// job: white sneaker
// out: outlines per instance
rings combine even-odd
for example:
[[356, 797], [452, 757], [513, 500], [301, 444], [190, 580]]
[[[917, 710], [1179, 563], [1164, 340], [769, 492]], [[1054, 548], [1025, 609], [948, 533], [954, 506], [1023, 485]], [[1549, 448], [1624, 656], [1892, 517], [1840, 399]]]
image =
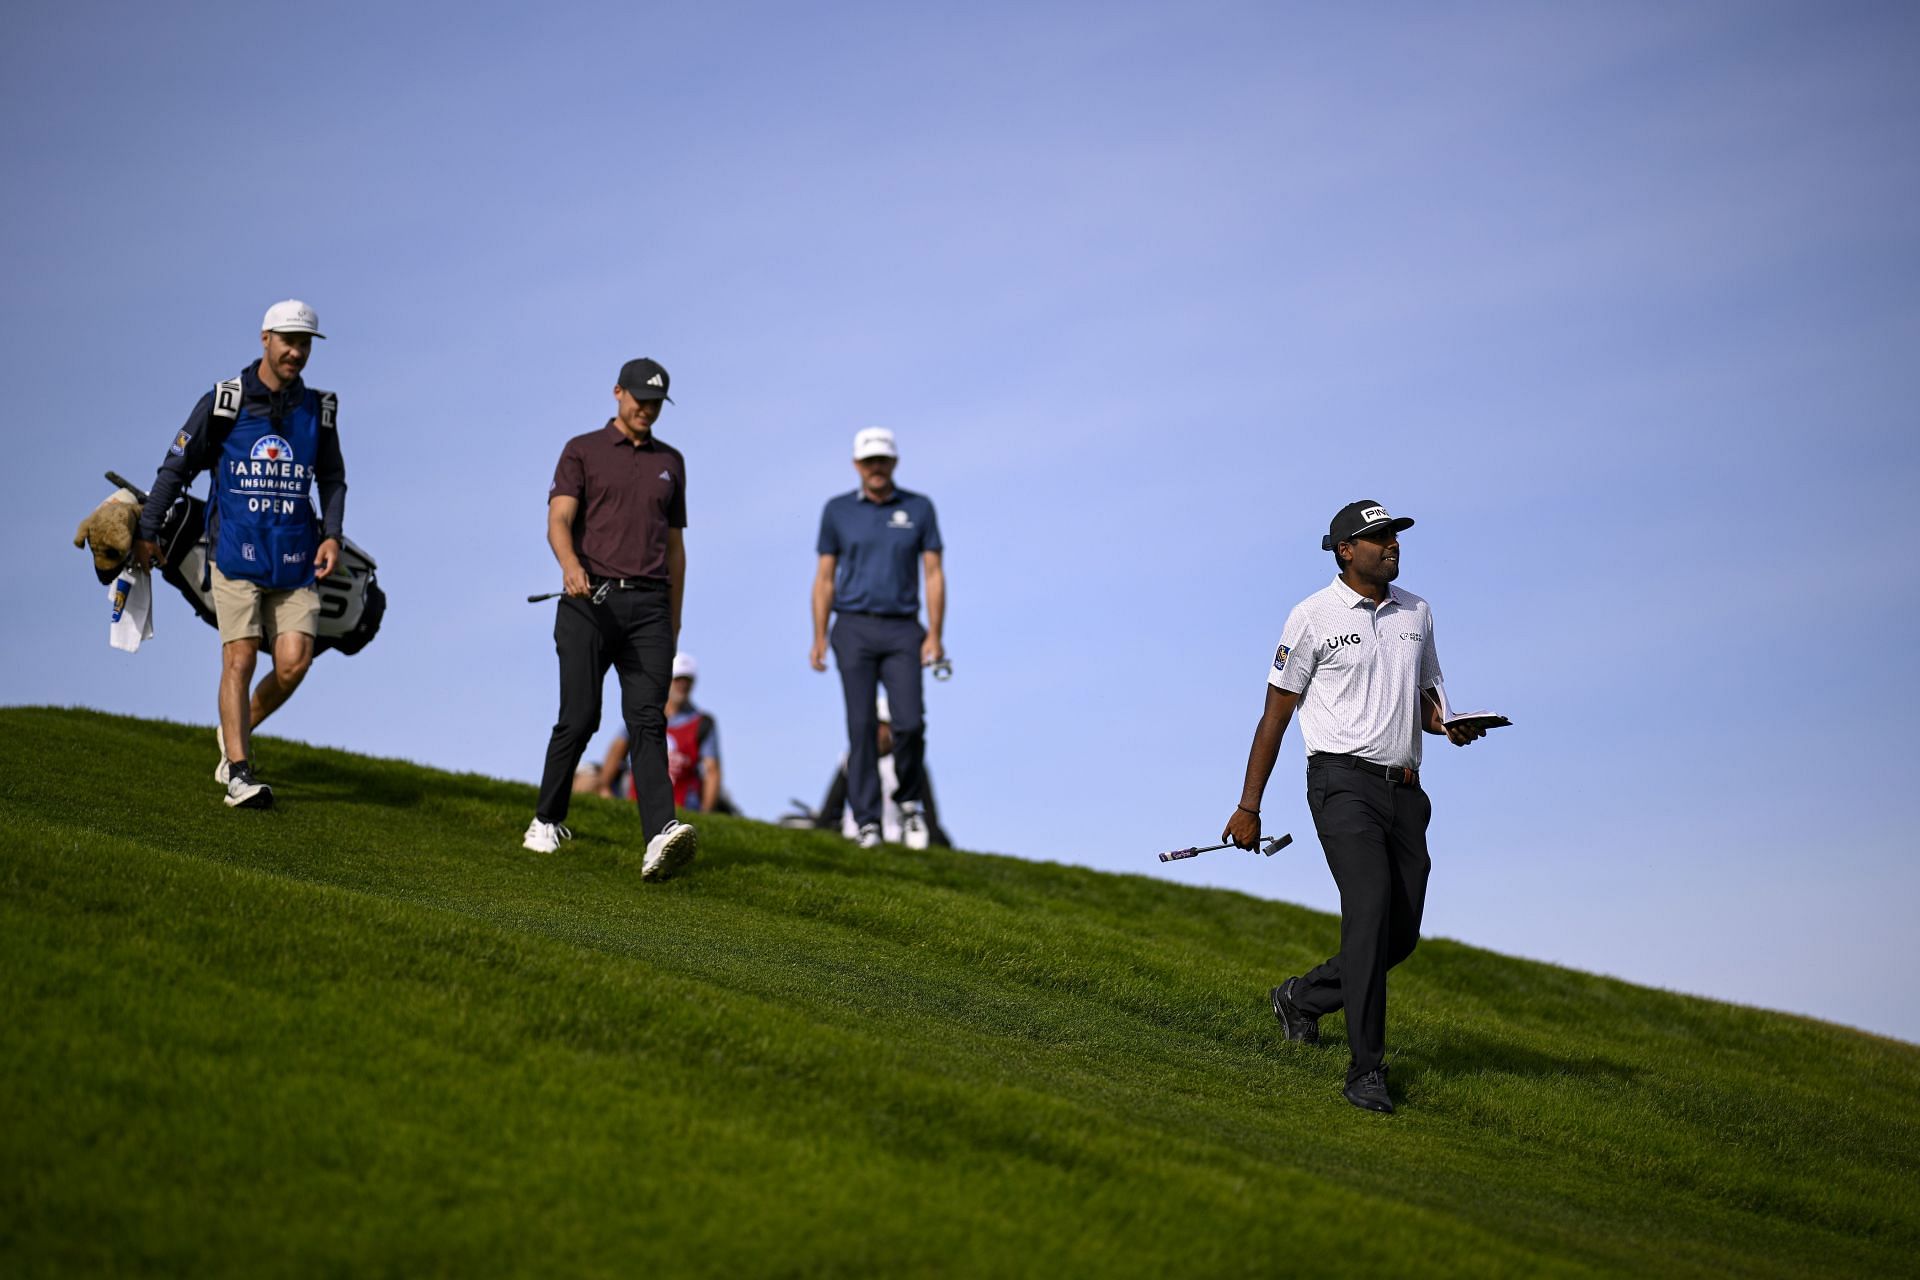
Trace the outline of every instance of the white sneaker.
[[240, 807], [256, 809], [267, 809], [273, 806], [273, 794], [270, 787], [254, 779], [250, 769], [243, 769], [229, 774], [225, 802], [230, 807]]
[[570, 830], [561, 824], [544, 822], [536, 817], [529, 826], [523, 838], [523, 849], [541, 853], [555, 853], [561, 841], [572, 838]]
[[698, 850], [697, 832], [690, 825], [671, 819], [665, 827], [648, 842], [642, 868], [642, 879], [648, 881], [663, 881], [672, 877], [694, 859]]
[[213, 774], [215, 781], [224, 786], [229, 781], [229, 760], [225, 752], [224, 733], [221, 725], [216, 723], [215, 729], [219, 752], [219, 763]]
[[924, 813], [924, 805], [916, 800], [902, 804], [903, 843], [911, 850], [924, 850], [929, 847], [930, 837], [929, 826]]
[[860, 826], [855, 841], [858, 847], [865, 849], [878, 848], [882, 842], [881, 827], [875, 823], [868, 823]]

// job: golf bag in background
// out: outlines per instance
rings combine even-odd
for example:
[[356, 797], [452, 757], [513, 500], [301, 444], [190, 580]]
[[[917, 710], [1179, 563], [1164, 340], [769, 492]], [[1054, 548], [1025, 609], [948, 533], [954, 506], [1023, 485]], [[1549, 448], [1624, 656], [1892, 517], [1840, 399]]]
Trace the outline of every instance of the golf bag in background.
[[[335, 648], [348, 655], [358, 653], [378, 633], [386, 607], [386, 596], [376, 581], [375, 562], [350, 539], [342, 538], [342, 552], [331, 576], [314, 582], [320, 598], [315, 654]], [[166, 561], [161, 575], [188, 600], [198, 616], [210, 626], [217, 626], [211, 590], [205, 524], [206, 502], [187, 494], [176, 500], [164, 519], [159, 540]]]

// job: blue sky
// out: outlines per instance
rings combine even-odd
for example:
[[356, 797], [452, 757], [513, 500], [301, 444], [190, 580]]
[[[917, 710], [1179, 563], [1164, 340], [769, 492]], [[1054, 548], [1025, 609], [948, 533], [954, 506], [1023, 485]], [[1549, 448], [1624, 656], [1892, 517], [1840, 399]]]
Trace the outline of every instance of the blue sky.
[[69, 537], [113, 468], [144, 481], [197, 395], [256, 355], [258, 314], [286, 295], [311, 301], [327, 329], [308, 379], [339, 394], [352, 536], [375, 555], [393, 606], [378, 641], [358, 657], [325, 656], [275, 731], [357, 750], [533, 781], [556, 706], [549, 614], [523, 597], [558, 584], [543, 538], [544, 489], [563, 440], [604, 420], [620, 361], [649, 353], [673, 371], [676, 396], [658, 431], [689, 459], [687, 648], [703, 662], [700, 700], [721, 719], [730, 791], [754, 815], [819, 797], [840, 749], [836, 682], [806, 669], [812, 540], [823, 500], [852, 485], [851, 434], [874, 423], [899, 432], [902, 483], [934, 497], [947, 541], [955, 680], [929, 690], [930, 765], [960, 843], [1335, 907], [1289, 737], [1265, 810], [1298, 844], [1271, 862], [1235, 852], [1162, 868], [1153, 853], [1213, 836], [1233, 806], [1273, 647], [1288, 608], [1331, 576], [1317, 539], [1340, 504], [1367, 496], [1413, 517], [1401, 584], [1429, 598], [1453, 700], [1505, 710], [1517, 725], [1466, 751], [1429, 745], [1434, 860], [1428, 933], [1920, 1040], [1920, 843], [1904, 811], [1920, 616], [1906, 514], [1918, 494], [1920, 17], [1908, 5], [1314, 6], [351, 6], [302, 10], [23, 3], [0, 17], [0, 394], [16, 485], [3, 519], [0, 702], [76, 704], [211, 723], [216, 639], [165, 595], [154, 642], [132, 658], [108, 650], [99, 589]]

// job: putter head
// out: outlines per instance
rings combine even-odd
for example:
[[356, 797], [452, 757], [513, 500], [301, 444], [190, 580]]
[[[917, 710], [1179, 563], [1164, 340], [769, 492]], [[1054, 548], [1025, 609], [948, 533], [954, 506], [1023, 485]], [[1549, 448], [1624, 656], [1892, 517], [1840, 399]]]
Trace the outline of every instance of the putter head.
[[1292, 838], [1290, 833], [1263, 841], [1260, 847], [1260, 852], [1266, 856], [1270, 856], [1291, 843]]

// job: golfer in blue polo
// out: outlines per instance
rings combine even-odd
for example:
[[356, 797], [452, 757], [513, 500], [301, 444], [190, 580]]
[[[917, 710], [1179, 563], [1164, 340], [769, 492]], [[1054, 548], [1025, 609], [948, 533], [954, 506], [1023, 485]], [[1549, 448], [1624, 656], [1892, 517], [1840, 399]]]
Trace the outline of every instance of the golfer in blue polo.
[[[924, 801], [924, 732], [922, 668], [942, 660], [945, 589], [941, 541], [933, 503], [926, 496], [896, 487], [892, 480], [899, 456], [892, 430], [872, 426], [856, 433], [853, 456], [860, 487], [828, 501], [823, 511], [817, 547], [819, 560], [811, 597], [813, 633], [810, 662], [815, 671], [826, 671], [826, 651], [831, 644], [843, 687], [849, 745], [847, 773], [848, 795], [861, 848], [880, 845], [883, 802], [878, 768], [876, 688], [883, 685], [890, 704], [903, 843], [910, 849], [925, 849], [930, 841]], [[919, 622], [921, 572], [925, 572], [927, 625]]]

